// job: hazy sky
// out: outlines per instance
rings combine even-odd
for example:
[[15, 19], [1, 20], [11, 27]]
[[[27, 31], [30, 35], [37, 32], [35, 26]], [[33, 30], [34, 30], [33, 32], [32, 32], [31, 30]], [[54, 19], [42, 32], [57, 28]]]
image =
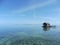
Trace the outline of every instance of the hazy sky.
[[60, 0], [0, 0], [0, 24], [39, 24], [43, 22], [50, 22], [52, 24], [60, 24]]

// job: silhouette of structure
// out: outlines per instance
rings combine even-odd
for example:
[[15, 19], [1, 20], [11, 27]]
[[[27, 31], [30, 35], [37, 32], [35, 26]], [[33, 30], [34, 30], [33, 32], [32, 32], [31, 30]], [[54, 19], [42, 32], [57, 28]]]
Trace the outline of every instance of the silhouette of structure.
[[50, 30], [50, 28], [56, 28], [56, 26], [51, 26], [50, 23], [44, 22], [42, 28], [43, 26], [43, 30], [46, 31]]
[[43, 27], [49, 27], [52, 26], [48, 23], [44, 22], [43, 25]]

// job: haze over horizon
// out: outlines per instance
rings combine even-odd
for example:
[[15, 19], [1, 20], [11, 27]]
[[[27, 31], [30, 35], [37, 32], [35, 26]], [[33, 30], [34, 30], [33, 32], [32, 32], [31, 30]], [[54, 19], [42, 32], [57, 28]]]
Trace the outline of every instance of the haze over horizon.
[[44, 22], [50, 22], [52, 24], [56, 25], [60, 25], [60, 0], [0, 0], [0, 25], [4, 25], [7, 24], [5, 25], [14, 24], [40, 24]]

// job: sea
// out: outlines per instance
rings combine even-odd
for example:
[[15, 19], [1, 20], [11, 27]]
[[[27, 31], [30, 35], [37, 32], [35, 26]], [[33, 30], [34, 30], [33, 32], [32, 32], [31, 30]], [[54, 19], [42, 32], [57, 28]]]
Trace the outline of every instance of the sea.
[[38, 24], [34, 25], [36, 24], [26, 24], [22, 25], [12, 25], [8, 26], [10, 25], [6, 26], [0, 26], [0, 45], [60, 45], [60, 27], [59, 26], [53, 27], [49, 27], [45, 28]]

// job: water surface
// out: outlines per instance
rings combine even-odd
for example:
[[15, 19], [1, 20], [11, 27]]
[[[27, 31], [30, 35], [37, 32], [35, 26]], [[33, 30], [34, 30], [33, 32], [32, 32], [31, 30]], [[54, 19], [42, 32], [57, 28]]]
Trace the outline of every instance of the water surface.
[[60, 28], [58, 27], [47, 28], [43, 28], [39, 25], [14, 25], [10, 26], [4, 26], [0, 27], [0, 45], [60, 45]]

